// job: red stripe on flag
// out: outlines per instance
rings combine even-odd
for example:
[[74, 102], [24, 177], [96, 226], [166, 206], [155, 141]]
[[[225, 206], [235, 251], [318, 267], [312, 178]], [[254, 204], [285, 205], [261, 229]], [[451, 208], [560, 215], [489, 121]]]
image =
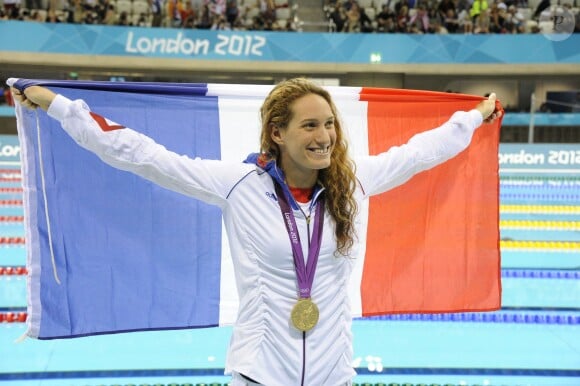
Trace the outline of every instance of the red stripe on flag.
[[97, 123], [98, 123], [102, 130], [106, 132], [125, 128], [124, 126], [116, 124], [111, 125], [107, 122], [105, 118], [93, 112], [90, 112], [90, 114]]
[[[500, 122], [478, 128], [469, 148], [453, 159], [428, 171], [418, 174], [405, 184], [370, 200], [366, 255], [361, 287], [362, 313], [366, 316], [389, 313], [426, 313], [494, 310], [500, 308], [501, 294], [499, 242], [499, 198], [498, 155]], [[393, 146], [405, 143], [416, 133], [438, 126], [444, 122], [457, 110], [470, 110], [482, 98], [464, 95], [403, 90], [362, 89], [361, 99], [368, 102], [369, 153], [377, 154]]]

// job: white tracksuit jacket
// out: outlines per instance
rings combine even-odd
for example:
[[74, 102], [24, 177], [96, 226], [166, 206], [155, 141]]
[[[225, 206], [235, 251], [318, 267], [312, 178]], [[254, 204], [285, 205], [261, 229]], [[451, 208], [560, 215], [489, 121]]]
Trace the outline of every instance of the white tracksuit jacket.
[[[47, 113], [61, 122], [62, 126], [79, 145], [95, 153], [105, 162], [117, 168], [130, 171], [167, 188], [220, 207], [231, 248], [240, 305], [227, 356], [226, 372], [241, 373], [267, 386], [299, 386], [304, 372], [304, 386], [334, 386], [350, 384], [355, 373], [352, 367], [351, 315], [347, 287], [354, 259], [335, 256], [334, 222], [326, 212], [321, 250], [312, 289], [312, 298], [320, 309], [319, 324], [306, 334], [304, 343], [302, 333], [293, 328], [289, 320], [291, 309], [297, 298], [297, 285], [290, 243], [275, 195], [272, 177], [264, 170], [254, 164], [195, 159], [173, 153], [151, 139], [128, 128], [104, 132], [89, 114], [89, 109], [83, 101], [72, 101], [58, 94]], [[404, 183], [415, 174], [448, 160], [466, 148], [470, 142], [474, 131], [482, 122], [482, 115], [476, 109], [469, 112], [457, 112], [439, 128], [416, 135], [405, 145], [392, 148], [377, 156], [368, 156], [355, 159], [357, 176], [360, 184], [355, 193], [358, 202]], [[301, 210], [294, 210], [305, 257], [307, 253], [307, 224]], [[355, 245], [351, 255], [357, 256], [359, 246]]]

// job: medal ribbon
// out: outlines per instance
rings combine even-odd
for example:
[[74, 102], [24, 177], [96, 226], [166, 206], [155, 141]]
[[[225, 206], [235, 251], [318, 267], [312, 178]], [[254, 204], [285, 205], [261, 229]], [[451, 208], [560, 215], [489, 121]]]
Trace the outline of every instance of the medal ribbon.
[[308, 253], [308, 258], [306, 266], [304, 262], [304, 256], [293, 212], [284, 193], [278, 183], [274, 182], [275, 187], [283, 219], [288, 233], [292, 248], [300, 298], [310, 298], [313, 281], [320, 250], [322, 237], [324, 210], [324, 199], [322, 196], [316, 206], [313, 234]]

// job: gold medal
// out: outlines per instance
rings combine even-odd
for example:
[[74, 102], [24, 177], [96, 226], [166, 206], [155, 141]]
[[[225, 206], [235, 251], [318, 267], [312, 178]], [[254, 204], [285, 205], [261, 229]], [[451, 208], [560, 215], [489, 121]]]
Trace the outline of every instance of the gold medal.
[[317, 323], [319, 319], [319, 312], [318, 308], [314, 302], [309, 298], [301, 298], [294, 306], [291, 312], [291, 320], [293, 324], [298, 330], [303, 331], [308, 331], [312, 329]]

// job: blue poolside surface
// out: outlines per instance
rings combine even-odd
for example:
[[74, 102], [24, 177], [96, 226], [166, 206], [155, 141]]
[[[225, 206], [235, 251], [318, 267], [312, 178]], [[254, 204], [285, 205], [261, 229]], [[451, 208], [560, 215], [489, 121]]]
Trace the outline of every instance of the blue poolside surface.
[[[580, 362], [580, 325], [549, 325], [502, 323], [503, 324], [357, 320], [353, 322], [355, 368], [373, 382], [392, 382], [395, 378], [408, 380], [418, 378], [440, 383], [463, 379], [487, 379], [496, 385], [495, 377], [500, 377], [512, 384], [574, 385], [567, 378], [574, 378], [580, 375], [574, 372]], [[192, 378], [219, 379], [218, 372], [223, 371], [225, 350], [231, 330], [227, 328], [134, 333], [93, 337], [71, 340], [14, 342], [24, 331], [24, 325], [4, 325], [0, 330], [0, 347], [9, 347], [11, 355], [5, 358], [0, 366], [0, 381], [8, 381], [9, 374], [23, 382], [28, 374], [45, 373], [44, 378], [60, 375], [64, 377], [66, 372], [76, 372], [77, 380], [70, 380], [71, 384], [103, 384], [103, 379], [94, 380], [90, 375], [121, 380], [125, 383], [141, 382], [141, 378], [163, 377], [163, 371]], [[542, 379], [549, 383], [538, 383], [536, 379]], [[123, 377], [110, 377], [116, 372]]]

